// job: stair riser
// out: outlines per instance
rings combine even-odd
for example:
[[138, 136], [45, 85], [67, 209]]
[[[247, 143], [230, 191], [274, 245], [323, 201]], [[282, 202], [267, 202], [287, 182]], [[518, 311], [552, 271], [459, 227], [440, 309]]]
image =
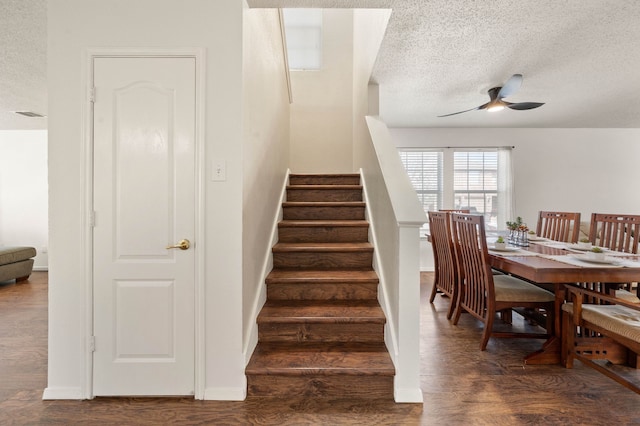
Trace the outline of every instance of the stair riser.
[[294, 202], [305, 202], [309, 201], [318, 202], [339, 202], [362, 201], [362, 189], [287, 189], [287, 201]]
[[339, 342], [379, 343], [384, 342], [384, 324], [372, 323], [359, 324], [349, 323], [312, 324], [306, 323], [263, 323], [258, 326], [259, 332], [259, 340], [262, 342], [298, 342], [296, 343]]
[[393, 400], [393, 376], [383, 376], [307, 375], [300, 376], [260, 375], [247, 374], [249, 396], [262, 397], [278, 397], [291, 398], [295, 397], [314, 398], [337, 398], [384, 399]]
[[360, 185], [360, 175], [352, 175], [328, 176], [322, 175], [314, 176], [310, 175], [306, 176], [299, 176], [291, 175], [289, 179], [289, 184], [292, 185]]
[[283, 219], [286, 220], [365, 220], [365, 207], [323, 207], [301, 206], [294, 206], [292, 207], [283, 207]]
[[297, 227], [280, 227], [278, 233], [280, 242], [296, 243], [301, 242], [368, 242], [368, 227], [305, 227], [299, 226]]
[[273, 262], [274, 268], [292, 268], [315, 269], [371, 269], [373, 259], [373, 255], [372, 251], [362, 251], [358, 252], [297, 252], [273, 253]]
[[268, 300], [372, 300], [377, 299], [377, 284], [333, 283], [329, 284], [305, 283], [283, 284], [269, 284], [267, 287], [267, 296]]

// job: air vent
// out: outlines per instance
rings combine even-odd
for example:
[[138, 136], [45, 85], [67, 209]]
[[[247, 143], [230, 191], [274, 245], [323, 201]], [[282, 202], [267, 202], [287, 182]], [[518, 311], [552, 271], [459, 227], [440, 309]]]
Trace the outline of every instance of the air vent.
[[15, 114], [17, 114], [25, 116], [34, 118], [37, 117], [45, 117], [45, 116], [34, 112], [28, 111], [14, 111]]

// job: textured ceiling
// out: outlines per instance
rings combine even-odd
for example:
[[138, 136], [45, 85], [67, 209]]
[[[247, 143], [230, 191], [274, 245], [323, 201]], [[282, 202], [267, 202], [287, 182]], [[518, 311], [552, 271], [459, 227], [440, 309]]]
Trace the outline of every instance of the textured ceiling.
[[47, 38], [46, 0], [0, 0], [0, 130], [13, 129], [47, 129], [47, 118], [29, 118], [14, 114], [12, 111], [30, 111], [46, 115], [47, 100], [46, 81], [46, 54]]
[[[640, 2], [636, 0], [466, 0], [248, 0], [250, 7], [307, 7], [390, 8], [393, 12], [371, 79], [380, 85], [380, 113], [384, 120], [392, 127], [640, 127]], [[31, 119], [18, 116], [8, 111], [25, 110], [46, 114], [46, 0], [0, 0], [0, 129], [46, 128], [46, 119]], [[536, 110], [491, 112], [475, 111], [444, 118], [435, 116], [476, 107], [488, 101], [487, 89], [501, 85], [514, 73], [524, 74], [524, 82], [519, 92], [505, 100], [513, 102], [546, 102]]]
[[[640, 2], [636, 0], [603, 1], [599, 0], [401, 0], [377, 1], [249, 0], [250, 5], [256, 7], [389, 7], [393, 12], [371, 79], [380, 85], [380, 115], [391, 127], [627, 127], [640, 128]], [[541, 108], [525, 111], [504, 110], [496, 113], [475, 111], [444, 118], [436, 116], [476, 107], [488, 101], [487, 89], [502, 85], [512, 74], [524, 74], [522, 89], [505, 100], [513, 102], [545, 102]]]

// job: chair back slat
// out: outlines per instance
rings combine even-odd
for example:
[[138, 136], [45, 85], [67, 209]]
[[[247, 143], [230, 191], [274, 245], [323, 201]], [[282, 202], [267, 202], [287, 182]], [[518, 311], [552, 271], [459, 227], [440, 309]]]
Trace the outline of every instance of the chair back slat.
[[638, 238], [640, 231], [640, 215], [607, 214], [593, 213], [591, 217], [589, 239], [593, 244], [613, 250], [630, 253], [638, 253]]
[[536, 234], [541, 237], [550, 239], [555, 241], [568, 242], [574, 243], [578, 241], [580, 229], [580, 212], [563, 212], [541, 211], [540, 210], [536, 230]]
[[459, 304], [467, 311], [478, 318], [484, 321], [487, 315], [487, 307], [494, 302], [495, 298], [493, 278], [490, 268], [484, 223], [484, 217], [480, 215], [452, 214], [452, 221], [453, 240], [456, 249], [459, 272], [461, 283], [459, 294]]

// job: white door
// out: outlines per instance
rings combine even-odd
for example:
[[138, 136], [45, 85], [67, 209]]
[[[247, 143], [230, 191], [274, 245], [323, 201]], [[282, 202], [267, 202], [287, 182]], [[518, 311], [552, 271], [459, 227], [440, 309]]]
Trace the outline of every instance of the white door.
[[[194, 388], [195, 194], [195, 58], [143, 58], [94, 58], [94, 205], [95, 219], [93, 231], [94, 297], [94, 395], [193, 395]], [[190, 249], [166, 248], [183, 240], [190, 240]]]

